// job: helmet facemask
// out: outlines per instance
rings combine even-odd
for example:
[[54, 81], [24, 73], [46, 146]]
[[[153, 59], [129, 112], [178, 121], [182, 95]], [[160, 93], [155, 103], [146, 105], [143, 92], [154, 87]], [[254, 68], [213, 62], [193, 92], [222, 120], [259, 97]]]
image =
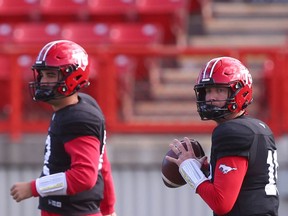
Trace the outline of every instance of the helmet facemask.
[[[230, 114], [230, 112], [228, 108], [228, 103], [230, 103], [230, 97], [224, 100], [206, 100], [206, 88], [217, 87], [222, 87], [227, 88], [227, 86], [225, 85], [211, 86], [213, 85], [196, 85], [194, 89], [196, 94], [196, 96], [197, 110], [202, 120], [206, 120], [217, 119], [222, 118], [229, 114]], [[225, 105], [221, 107], [214, 105], [215, 102], [225, 102]]]

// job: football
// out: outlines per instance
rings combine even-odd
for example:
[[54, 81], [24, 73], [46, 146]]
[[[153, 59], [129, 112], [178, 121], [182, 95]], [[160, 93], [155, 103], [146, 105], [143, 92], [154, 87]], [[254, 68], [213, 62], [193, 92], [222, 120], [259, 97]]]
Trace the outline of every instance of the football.
[[[169, 157], [177, 158], [177, 155], [170, 149], [166, 154], [163, 159], [162, 164], [162, 179], [165, 185], [170, 188], [176, 188], [185, 185], [186, 183], [179, 172], [179, 168], [176, 164], [171, 162], [166, 159], [166, 156], [171, 156]], [[206, 155], [205, 154], [202, 147], [199, 142], [193, 139], [190, 139], [195, 155], [197, 158], [201, 158]], [[184, 140], [179, 141], [182, 143], [186, 150], [188, 149]]]

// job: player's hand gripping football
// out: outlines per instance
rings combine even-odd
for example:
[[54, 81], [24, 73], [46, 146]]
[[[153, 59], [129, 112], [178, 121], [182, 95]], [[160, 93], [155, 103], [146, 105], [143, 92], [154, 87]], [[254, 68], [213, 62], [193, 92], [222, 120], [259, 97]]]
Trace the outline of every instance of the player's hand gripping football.
[[203, 182], [208, 180], [206, 176], [204, 174], [201, 169], [204, 163], [207, 163], [207, 156], [205, 156], [197, 158], [194, 151], [191, 143], [191, 139], [190, 139], [186, 137], [185, 136], [184, 141], [187, 147], [187, 150], [180, 141], [176, 139], [169, 145], [172, 150], [177, 156], [177, 158], [173, 158], [169, 156], [166, 156], [166, 159], [171, 162], [177, 164], [179, 167], [179, 171], [183, 178], [193, 189], [196, 192], [198, 186]]
[[191, 143], [191, 139], [184, 137], [184, 140], [186, 144], [187, 148], [187, 151], [181, 142], [177, 139], [174, 139], [172, 143], [169, 146], [172, 150], [178, 157], [179, 158], [175, 158], [167, 156], [166, 157], [167, 160], [176, 164], [177, 164], [179, 167], [181, 163], [188, 159], [194, 159], [198, 161], [201, 165], [200, 168], [204, 163], [204, 165], [208, 164], [207, 160], [207, 156], [201, 157], [203, 158], [198, 158], [196, 157], [193, 149]]

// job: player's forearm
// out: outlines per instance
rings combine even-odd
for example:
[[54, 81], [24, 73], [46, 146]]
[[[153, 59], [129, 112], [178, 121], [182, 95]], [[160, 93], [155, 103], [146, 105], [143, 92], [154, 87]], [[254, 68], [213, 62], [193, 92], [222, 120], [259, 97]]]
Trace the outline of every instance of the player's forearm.
[[32, 196], [37, 197], [39, 196], [39, 193], [37, 191], [36, 184], [36, 180], [34, 180], [30, 182], [31, 189], [32, 193]]
[[67, 193], [67, 182], [66, 178], [65, 173], [61, 172], [63, 173], [58, 173], [47, 176], [44, 176], [40, 178], [38, 178], [30, 183], [32, 194], [34, 196], [43, 196], [41, 197], [56, 195], [66, 195]]
[[[89, 172], [87, 168], [81, 173], [81, 169], [77, 170], [71, 170], [65, 173], [63, 172], [41, 177], [36, 179], [31, 182], [31, 188], [33, 196], [42, 196], [42, 197], [54, 195], [61, 195], [74, 194], [82, 191], [91, 189], [96, 183], [97, 177], [93, 177], [93, 171]], [[70, 185], [70, 188], [67, 186]]]
[[[230, 157], [225, 157], [218, 160], [216, 164], [214, 179], [213, 183], [208, 181], [204, 182], [198, 186], [197, 191], [196, 191], [209, 206], [214, 212], [220, 215], [224, 215], [228, 213], [233, 207], [236, 201], [240, 191], [242, 183], [246, 173], [248, 164], [247, 162], [247, 158], [243, 157], [238, 157], [228, 156]], [[222, 169], [224, 165], [227, 169]]]
[[101, 211], [104, 215], [108, 215], [114, 212], [115, 211], [115, 207], [116, 197], [115, 195], [113, 182], [105, 180], [104, 179], [105, 184], [104, 185], [104, 198], [101, 203], [100, 206]]
[[[59, 195], [76, 194], [76, 193], [91, 189], [96, 183], [97, 177], [92, 178], [94, 177], [93, 171], [88, 172], [88, 170], [81, 172], [81, 169], [77, 170], [75, 169], [65, 173], [63, 172], [41, 177], [36, 179], [31, 182], [31, 188], [33, 196], [42, 196], [42, 197], [54, 195]], [[70, 187], [67, 186], [70, 185]]]
[[114, 207], [116, 200], [116, 196], [115, 194], [114, 183], [111, 168], [110, 162], [109, 162], [106, 149], [105, 149], [103, 157], [103, 166], [101, 172], [103, 177], [104, 183], [104, 198], [101, 203], [100, 206], [101, 211], [103, 214], [104, 215], [109, 215], [113, 213], [115, 211]]
[[66, 171], [67, 185], [68, 185], [67, 192], [69, 194], [75, 194], [87, 190], [91, 189], [96, 183], [98, 175], [98, 168], [100, 153], [100, 144], [98, 139], [91, 136], [85, 137], [79, 137], [65, 144], [65, 149], [71, 157], [71, 168]]
[[87, 190], [91, 189], [95, 184], [97, 180], [98, 172], [98, 166], [99, 156], [96, 155], [100, 155], [99, 150], [99, 141], [94, 137], [80, 137], [65, 144], [66, 151], [70, 154], [71, 158], [71, 164], [70, 168], [66, 172], [51, 174], [53, 175], [45, 176], [41, 177], [31, 182], [32, 193], [34, 197], [35, 196], [66, 195], [66, 194], [70, 195], [78, 193]]
[[212, 183], [211, 183], [207, 181], [199, 185], [197, 189], [197, 192], [201, 197], [213, 211], [219, 215], [224, 215], [229, 212], [232, 208], [234, 204], [235, 200], [233, 197], [233, 199], [229, 199], [229, 197], [225, 197], [218, 191], [216, 191]]

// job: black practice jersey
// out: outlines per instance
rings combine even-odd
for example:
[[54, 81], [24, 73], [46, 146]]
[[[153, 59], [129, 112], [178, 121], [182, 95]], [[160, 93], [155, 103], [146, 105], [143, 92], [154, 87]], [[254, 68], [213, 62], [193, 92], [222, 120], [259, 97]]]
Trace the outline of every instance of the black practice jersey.
[[277, 171], [278, 165], [276, 148], [273, 134], [267, 125], [261, 121], [247, 116], [241, 116], [241, 117], [219, 124], [214, 130], [212, 136], [211, 158], [212, 180], [213, 181], [216, 163], [217, 159], [227, 156], [240, 156], [248, 158], [248, 169], [243, 182], [239, 195], [233, 208], [227, 215], [230, 216], [257, 216], [277, 216], [279, 202], [278, 193], [276, 185]]
[[[79, 93], [79, 101], [77, 104], [68, 106], [54, 113], [49, 128], [45, 146], [45, 153], [43, 170], [41, 176], [62, 172], [64, 172], [70, 168], [71, 160], [70, 156], [65, 152], [64, 145], [67, 142], [81, 136], [94, 136], [100, 141], [102, 150], [105, 140], [105, 123], [103, 115], [99, 106], [93, 98], [83, 93]], [[99, 206], [100, 202], [103, 198], [103, 179], [99, 171], [97, 181], [94, 187], [90, 190], [86, 191], [70, 196], [56, 196], [40, 197], [39, 208], [50, 212], [54, 212], [62, 215], [77, 216], [84, 214], [90, 214], [99, 212]]]

